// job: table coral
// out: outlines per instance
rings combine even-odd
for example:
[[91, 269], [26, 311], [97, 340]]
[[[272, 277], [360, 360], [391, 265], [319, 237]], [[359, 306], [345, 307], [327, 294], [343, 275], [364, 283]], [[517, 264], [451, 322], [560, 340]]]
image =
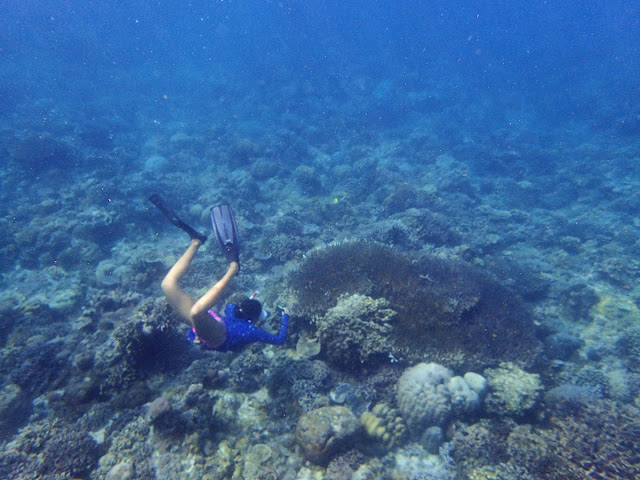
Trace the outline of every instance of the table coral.
[[[365, 296], [375, 300], [382, 299], [389, 303], [385, 307], [397, 313], [390, 330], [381, 324], [374, 331], [374, 338], [384, 333], [388, 351], [398, 360], [417, 361], [427, 358], [465, 368], [478, 368], [487, 364], [508, 360], [525, 364], [531, 362], [540, 348], [540, 341], [536, 338], [531, 314], [522, 302], [520, 294], [505, 287], [495, 278], [475, 267], [456, 261], [428, 256], [414, 258], [374, 242], [354, 241], [335, 244], [309, 252], [300, 265], [290, 271], [288, 282], [297, 298], [295, 309], [301, 317], [320, 327], [331, 309], [336, 307], [342, 298], [355, 295]], [[338, 333], [345, 334], [348, 330], [342, 326]], [[367, 342], [366, 337], [361, 335], [358, 340]], [[359, 354], [369, 352], [361, 349]], [[333, 350], [325, 347], [326, 353]]]

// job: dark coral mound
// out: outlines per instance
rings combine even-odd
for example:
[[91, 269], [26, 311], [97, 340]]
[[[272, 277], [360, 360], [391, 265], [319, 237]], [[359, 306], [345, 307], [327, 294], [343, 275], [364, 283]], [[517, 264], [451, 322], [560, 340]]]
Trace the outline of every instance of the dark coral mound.
[[542, 427], [485, 421], [469, 426], [459, 426], [452, 441], [452, 456], [458, 465], [463, 478], [467, 478], [480, 469], [496, 473], [517, 465], [520, 478], [534, 478], [544, 480], [576, 480], [590, 478], [603, 480], [617, 478], [637, 478], [640, 473], [640, 446], [637, 441], [640, 435], [640, 411], [636, 406], [618, 405], [611, 401], [594, 400], [586, 403], [562, 402], [552, 406], [548, 412], [548, 422]]
[[62, 342], [54, 342], [40, 345], [29, 346], [19, 351], [19, 358], [14, 357], [10, 360], [18, 361], [18, 365], [7, 364], [3, 366], [3, 371], [9, 365], [13, 368], [7, 368], [9, 377], [13, 383], [17, 384], [26, 392], [35, 397], [47, 391], [58, 388], [64, 385], [69, 376], [69, 367], [65, 355], [69, 352], [64, 350]]
[[[149, 299], [145, 301], [134, 310], [125, 308], [114, 312], [112, 319], [117, 326], [113, 334], [117, 340], [117, 350], [114, 356], [100, 359], [95, 370], [104, 371], [106, 376], [102, 381], [101, 390], [102, 395], [109, 396], [126, 391], [124, 400], [126, 403], [139, 395], [132, 395], [129, 389], [138, 390], [138, 385], [152, 373], [163, 371], [177, 371], [187, 366], [188, 344], [185, 339], [185, 335], [166, 302]], [[141, 401], [147, 401], [147, 394], [141, 394]]]
[[417, 359], [428, 355], [435, 360], [472, 368], [507, 360], [519, 363], [532, 361], [540, 346], [536, 338], [531, 314], [516, 292], [505, 287], [490, 275], [464, 263], [431, 257], [414, 260], [383, 245], [370, 242], [357, 241], [338, 244], [310, 252], [297, 270], [290, 274], [289, 281], [298, 298], [298, 310], [317, 322], [327, 310], [335, 306], [340, 296], [346, 294], [361, 294], [376, 298], [385, 298], [398, 314], [392, 331], [389, 336], [390, 352], [400, 352], [404, 359]]
[[279, 353], [272, 359], [272, 365], [268, 372], [268, 379], [267, 386], [272, 397], [283, 400], [276, 403], [279, 415], [290, 415], [292, 407], [304, 412], [322, 406], [321, 399], [325, 397], [334, 381], [332, 371], [322, 360], [315, 360], [301, 359], [292, 364], [291, 358], [283, 353]]
[[95, 468], [102, 453], [100, 446], [93, 440], [89, 434], [73, 426], [65, 425], [58, 421], [51, 421], [45, 420], [31, 425], [23, 429], [18, 437], [4, 446], [0, 453], [0, 478], [49, 479], [88, 478], [91, 471]]

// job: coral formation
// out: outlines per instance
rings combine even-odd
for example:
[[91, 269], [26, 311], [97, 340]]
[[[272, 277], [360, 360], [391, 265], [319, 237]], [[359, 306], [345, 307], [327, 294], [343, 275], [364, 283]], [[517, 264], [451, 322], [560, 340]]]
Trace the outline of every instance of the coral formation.
[[[611, 401], [595, 400], [581, 404], [561, 401], [548, 407], [546, 424], [542, 426], [518, 425], [509, 420], [485, 421], [470, 426], [459, 425], [452, 440], [452, 454], [464, 478], [477, 478], [476, 472], [499, 472], [512, 471], [511, 478], [533, 478], [543, 480], [580, 480], [586, 478], [604, 479], [615, 478], [635, 478], [640, 470], [640, 449], [636, 440], [640, 432], [640, 410], [634, 407], [617, 405]], [[490, 478], [506, 478], [502, 475]]]
[[337, 450], [348, 442], [359, 429], [360, 423], [357, 418], [348, 408], [341, 406], [329, 406], [310, 411], [301, 416], [296, 427], [296, 439], [303, 451], [305, 458], [317, 464], [326, 464]]
[[497, 368], [484, 370], [489, 386], [489, 393], [486, 400], [486, 407], [489, 412], [499, 415], [518, 417], [525, 414], [537, 405], [542, 395], [543, 387], [539, 375], [528, 373], [511, 363], [504, 362]]
[[120, 473], [132, 472], [132, 478], [150, 480], [157, 479], [152, 459], [153, 455], [153, 446], [147, 441], [150, 426], [144, 418], [139, 417], [124, 426], [112, 435], [108, 451], [100, 458], [98, 466], [93, 473], [93, 478], [104, 478], [110, 474], [114, 476]]
[[247, 479], [266, 480], [272, 478], [277, 478], [277, 470], [271, 465], [277, 454], [273, 449], [266, 444], [259, 443], [250, 446], [244, 458], [242, 470], [243, 478]]
[[105, 479], [108, 480], [133, 480], [133, 468], [130, 462], [120, 462], [112, 467], [107, 473]]
[[177, 328], [178, 324], [165, 302], [152, 299], [145, 301], [134, 309], [123, 309], [118, 311], [118, 322], [113, 335], [117, 340], [115, 351], [108, 351], [96, 358], [97, 370], [105, 373], [107, 377], [101, 386], [101, 394], [110, 395], [117, 391], [130, 386], [150, 372], [160, 369], [177, 369], [181, 362], [182, 354], [186, 351], [187, 345], [184, 339], [184, 333]]
[[403, 417], [412, 432], [420, 433], [430, 426], [442, 426], [451, 416], [451, 409], [450, 392], [447, 385], [452, 376], [452, 372], [445, 367], [434, 363], [422, 363], [405, 370], [398, 382], [397, 395], [397, 402]]
[[343, 382], [335, 386], [329, 393], [329, 398], [333, 404], [344, 405], [349, 407], [351, 411], [358, 415], [369, 408], [371, 401], [371, 394], [366, 388], [348, 383]]
[[346, 295], [359, 295], [388, 301], [388, 308], [398, 313], [387, 337], [387, 352], [397, 352], [396, 358], [418, 361], [426, 356], [458, 367], [470, 369], [505, 360], [527, 363], [532, 362], [540, 346], [534, 331], [531, 315], [515, 293], [500, 285], [496, 280], [472, 267], [458, 262], [430, 257], [424, 257], [412, 262], [410, 258], [382, 245], [370, 242], [352, 241], [332, 245], [311, 251], [298, 268], [289, 274], [289, 282], [297, 296], [296, 310], [315, 322], [319, 329], [330, 310]]
[[411, 443], [395, 451], [392, 458], [393, 465], [390, 469], [389, 473], [391, 478], [395, 478], [421, 480], [457, 480], [457, 475], [455, 465], [452, 460], [447, 451], [443, 449], [440, 455], [434, 454], [430, 454], [421, 446], [415, 443]]
[[0, 388], [0, 438], [7, 436], [11, 433], [25, 421], [26, 421], [31, 412], [32, 408], [31, 402], [27, 399], [29, 398], [17, 384], [9, 383]]
[[13, 382], [21, 387], [23, 391], [31, 396], [37, 396], [49, 390], [62, 387], [68, 379], [70, 374], [70, 366], [67, 362], [68, 350], [62, 341], [53, 341], [48, 343], [28, 346], [21, 350], [20, 358], [10, 359], [16, 361], [18, 365], [3, 365], [4, 368], [13, 367], [7, 373]]
[[425, 244], [444, 245], [456, 245], [462, 241], [462, 237], [449, 223], [446, 217], [427, 209], [409, 208], [397, 214], [393, 215], [375, 227], [371, 233], [371, 237], [386, 244], [391, 244], [397, 247], [403, 247], [408, 250], [420, 250]]
[[454, 416], [461, 418], [477, 410], [481, 405], [486, 389], [486, 382], [481, 375], [467, 373], [465, 377], [453, 376], [452, 372], [444, 366], [434, 363], [421, 363], [405, 370], [398, 381], [397, 394], [397, 403], [404, 419], [411, 433], [415, 436], [421, 435], [428, 427], [437, 426], [443, 427]]
[[263, 387], [263, 382], [261, 375], [267, 368], [269, 364], [269, 360], [265, 356], [260, 353], [253, 353], [253, 351], [247, 351], [247, 354], [237, 358], [232, 361], [229, 367], [229, 379], [234, 390], [248, 393], [256, 391]]
[[337, 305], [327, 311], [325, 315], [317, 319], [318, 334], [327, 359], [334, 365], [340, 368], [353, 370], [371, 361], [397, 354], [388, 339], [390, 333], [393, 327], [396, 312], [389, 307], [389, 303], [383, 299], [374, 299], [364, 295], [355, 294], [341, 296], [338, 300]]
[[624, 333], [625, 334], [618, 338], [616, 345], [616, 352], [623, 358], [630, 369], [635, 372], [640, 373], [640, 326], [637, 326], [625, 329]]
[[316, 356], [320, 353], [321, 349], [321, 344], [319, 340], [315, 338], [312, 338], [307, 336], [301, 335], [296, 344], [296, 353], [302, 358], [312, 358]]
[[77, 166], [81, 156], [69, 145], [49, 135], [33, 135], [26, 138], [22, 139], [16, 141], [12, 149], [12, 159], [21, 167], [39, 172], [57, 168], [63, 170], [67, 170]]
[[[30, 1], [2, 10], [0, 108], [0, 419], [0, 479], [15, 479], [392, 480], [448, 480], [456, 477], [446, 442], [452, 438], [461, 479], [564, 479], [638, 478], [638, 412], [622, 404], [640, 404], [640, 189], [637, 27], [637, 2], [626, 2], [624, 12], [595, 1], [584, 23], [572, 22], [571, 10], [550, 22], [536, 4], [517, 26], [526, 35], [543, 25], [546, 38], [526, 51], [508, 50], [513, 29], [488, 28], [486, 11], [467, 37], [458, 31], [470, 9], [448, 7], [445, 17], [434, 15], [432, 1], [390, 10], [383, 2], [367, 2], [367, 21], [347, 2], [267, 2], [267, 21], [250, 19], [251, 2], [146, 2], [143, 13], [129, 2], [100, 2], [100, 10], [71, 13]], [[210, 235], [181, 284], [194, 300], [212, 286], [226, 268], [210, 230], [209, 205], [232, 202], [240, 230], [242, 270], [227, 293], [259, 291], [271, 311], [278, 302], [292, 310], [290, 340], [285, 348], [257, 345], [230, 354], [187, 345], [184, 326], [162, 297], [161, 280], [189, 243], [147, 200], [156, 191], [172, 197], [170, 202], [189, 224]], [[318, 465], [304, 459], [295, 428], [329, 405], [341, 405], [362, 421], [357, 433]], [[452, 369], [444, 378], [406, 387], [403, 370], [420, 362], [434, 362]], [[519, 12], [501, 1], [500, 18], [510, 25]], [[491, 375], [491, 400], [482, 400], [487, 380], [466, 371]], [[529, 66], [538, 65], [534, 80], [545, 89], [532, 87]], [[358, 33], [344, 43], [341, 31]], [[620, 55], [587, 55], [597, 50]]]
[[484, 399], [487, 389], [487, 380], [482, 376], [473, 372], [466, 372], [463, 377], [457, 376], [452, 377], [448, 383], [448, 387], [451, 397], [451, 404], [454, 417], [461, 418], [470, 415], [479, 409]]
[[88, 433], [70, 425], [64, 424], [57, 420], [44, 420], [39, 422], [35, 422], [23, 429], [17, 437], [4, 446], [0, 454], [0, 477], [5, 478], [42, 478], [46, 479], [63, 478], [86, 478], [97, 464], [101, 452], [101, 448]]
[[326, 396], [333, 381], [333, 373], [326, 363], [320, 360], [314, 360], [302, 359], [294, 362], [283, 352], [278, 352], [272, 361], [272, 365], [268, 372], [267, 383], [271, 395], [274, 399], [277, 411], [283, 414], [291, 414], [292, 405], [299, 408], [303, 411], [308, 411], [327, 405], [329, 401]]
[[326, 470], [326, 476], [332, 480], [354, 480], [354, 475], [360, 466], [365, 463], [366, 457], [355, 450], [349, 450], [345, 453], [336, 455], [329, 463]]
[[565, 332], [560, 332], [548, 336], [545, 340], [545, 353], [549, 358], [553, 359], [568, 360], [575, 351], [582, 347], [584, 343], [580, 338]]
[[371, 411], [366, 411], [361, 414], [360, 420], [368, 435], [379, 440], [390, 449], [402, 443], [406, 438], [406, 429], [403, 420], [398, 411], [383, 403], [379, 403], [374, 406]]
[[485, 465], [472, 469], [466, 473], [466, 478], [469, 480], [511, 480], [515, 479], [522, 480], [535, 480], [535, 477], [527, 474], [525, 470], [513, 464], [503, 463], [492, 465]]

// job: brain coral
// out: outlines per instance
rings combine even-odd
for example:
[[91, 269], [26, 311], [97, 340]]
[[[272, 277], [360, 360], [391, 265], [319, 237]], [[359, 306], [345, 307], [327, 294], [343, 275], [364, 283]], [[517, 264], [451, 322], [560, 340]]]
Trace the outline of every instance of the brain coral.
[[384, 356], [394, 353], [388, 339], [396, 312], [389, 308], [389, 303], [384, 299], [376, 299], [363, 295], [354, 294], [340, 297], [336, 306], [328, 310], [326, 314], [317, 321], [318, 334], [328, 359], [334, 364], [344, 368], [351, 369], [369, 361], [375, 357]]
[[459, 416], [470, 413], [479, 407], [485, 392], [486, 383], [481, 375], [473, 374], [464, 375], [469, 381], [462, 377], [454, 376], [448, 368], [435, 363], [421, 363], [405, 370], [398, 382], [397, 395], [397, 402], [404, 419], [411, 432], [419, 435], [427, 428], [433, 426], [442, 426], [455, 415]]

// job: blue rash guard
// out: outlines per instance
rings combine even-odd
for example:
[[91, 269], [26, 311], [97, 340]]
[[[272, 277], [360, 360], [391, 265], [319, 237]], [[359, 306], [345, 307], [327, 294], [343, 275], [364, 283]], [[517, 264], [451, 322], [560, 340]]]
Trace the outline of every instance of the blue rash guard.
[[[281, 317], [281, 327], [277, 336], [257, 327], [247, 320], [235, 318], [234, 313], [237, 305], [233, 304], [228, 304], [225, 308], [225, 315], [221, 319], [211, 311], [208, 312], [215, 321], [220, 321], [225, 325], [226, 331], [226, 338], [222, 343], [216, 346], [212, 346], [201, 340], [199, 341], [208, 348], [220, 351], [238, 351], [250, 344], [256, 342], [278, 345], [284, 344], [288, 331], [289, 314], [283, 313]], [[192, 343], [198, 338], [194, 329], [189, 329], [188, 340]]]

